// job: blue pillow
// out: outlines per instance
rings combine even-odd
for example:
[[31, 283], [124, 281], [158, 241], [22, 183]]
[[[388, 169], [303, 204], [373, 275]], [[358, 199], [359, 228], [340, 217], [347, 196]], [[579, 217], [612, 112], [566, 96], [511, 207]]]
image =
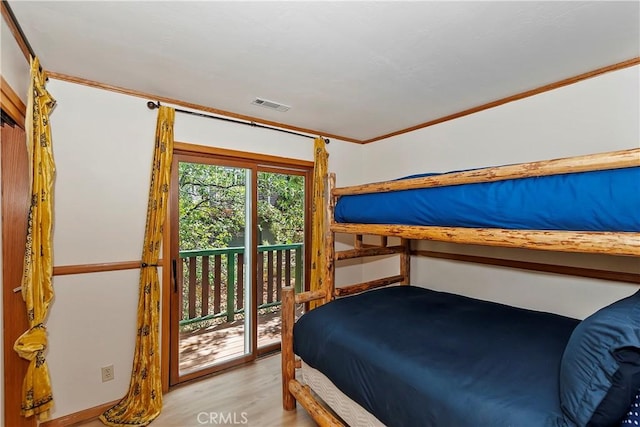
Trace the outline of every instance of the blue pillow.
[[637, 392], [640, 388], [640, 350], [633, 348], [625, 348], [614, 352], [614, 356], [619, 364], [619, 368], [613, 376], [611, 381], [612, 385], [607, 394], [596, 409], [587, 426], [588, 427], [609, 427], [613, 426], [618, 427], [633, 401]]
[[628, 412], [621, 424], [621, 427], [632, 426], [636, 426], [640, 425], [640, 389], [635, 397], [635, 399], [628, 411]]
[[[579, 427], [588, 425], [600, 405], [608, 395], [619, 395], [625, 392], [619, 388], [634, 381], [634, 378], [626, 378], [634, 372], [621, 365], [619, 354], [624, 351], [640, 354], [640, 290], [633, 295], [601, 309], [578, 324], [568, 342], [561, 361], [560, 372], [560, 401], [564, 415]], [[625, 416], [626, 408], [620, 413], [609, 413], [605, 418], [620, 420]]]

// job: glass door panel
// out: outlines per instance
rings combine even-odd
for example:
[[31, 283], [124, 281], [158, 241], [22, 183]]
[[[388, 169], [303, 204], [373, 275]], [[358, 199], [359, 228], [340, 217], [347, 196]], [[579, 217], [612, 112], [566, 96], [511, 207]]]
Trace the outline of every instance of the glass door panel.
[[180, 286], [178, 298], [178, 345], [179, 377], [229, 362], [252, 353], [251, 344], [251, 312], [250, 308], [251, 280], [246, 273], [251, 263], [251, 232], [247, 231], [251, 225], [251, 169], [239, 167], [179, 161], [178, 166], [178, 202], [179, 218], [178, 235], [179, 245], [177, 273]]
[[259, 170], [257, 175], [258, 195], [257, 207], [258, 211], [257, 300], [258, 348], [277, 346], [280, 342], [280, 319], [281, 289], [285, 286], [295, 286], [297, 293], [304, 289], [304, 255], [305, 219], [305, 176], [300, 174]]

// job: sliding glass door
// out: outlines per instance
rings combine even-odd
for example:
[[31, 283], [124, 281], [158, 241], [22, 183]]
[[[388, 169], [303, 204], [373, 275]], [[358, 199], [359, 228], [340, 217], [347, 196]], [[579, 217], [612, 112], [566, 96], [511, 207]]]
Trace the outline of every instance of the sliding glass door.
[[174, 156], [171, 211], [171, 256], [172, 278], [170, 334], [170, 381], [172, 385], [255, 359], [260, 354], [279, 349], [281, 288], [290, 285], [304, 290], [305, 240], [307, 233], [309, 170], [290, 169], [248, 161], [238, 161], [208, 156], [178, 154]]

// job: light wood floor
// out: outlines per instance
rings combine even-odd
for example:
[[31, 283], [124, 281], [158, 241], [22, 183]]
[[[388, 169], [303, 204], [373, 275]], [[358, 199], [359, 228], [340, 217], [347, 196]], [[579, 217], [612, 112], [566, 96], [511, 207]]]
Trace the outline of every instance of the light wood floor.
[[[256, 360], [258, 361], [172, 390], [164, 396], [163, 410], [160, 416], [149, 427], [249, 426], [262, 427], [282, 426], [293, 427], [310, 427], [316, 425], [304, 409], [299, 406], [296, 411], [287, 412], [282, 409], [281, 398], [280, 353]], [[85, 427], [105, 427], [98, 419], [78, 425]]]

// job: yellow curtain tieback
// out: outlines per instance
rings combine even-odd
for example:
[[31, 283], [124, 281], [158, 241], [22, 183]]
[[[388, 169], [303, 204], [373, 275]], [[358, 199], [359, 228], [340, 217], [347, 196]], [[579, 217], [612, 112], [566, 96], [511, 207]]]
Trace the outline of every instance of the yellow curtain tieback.
[[23, 333], [16, 341], [14, 345], [14, 350], [23, 358], [30, 361], [35, 359], [38, 353], [46, 349], [48, 343], [47, 338], [46, 327], [41, 323], [32, 327]]

